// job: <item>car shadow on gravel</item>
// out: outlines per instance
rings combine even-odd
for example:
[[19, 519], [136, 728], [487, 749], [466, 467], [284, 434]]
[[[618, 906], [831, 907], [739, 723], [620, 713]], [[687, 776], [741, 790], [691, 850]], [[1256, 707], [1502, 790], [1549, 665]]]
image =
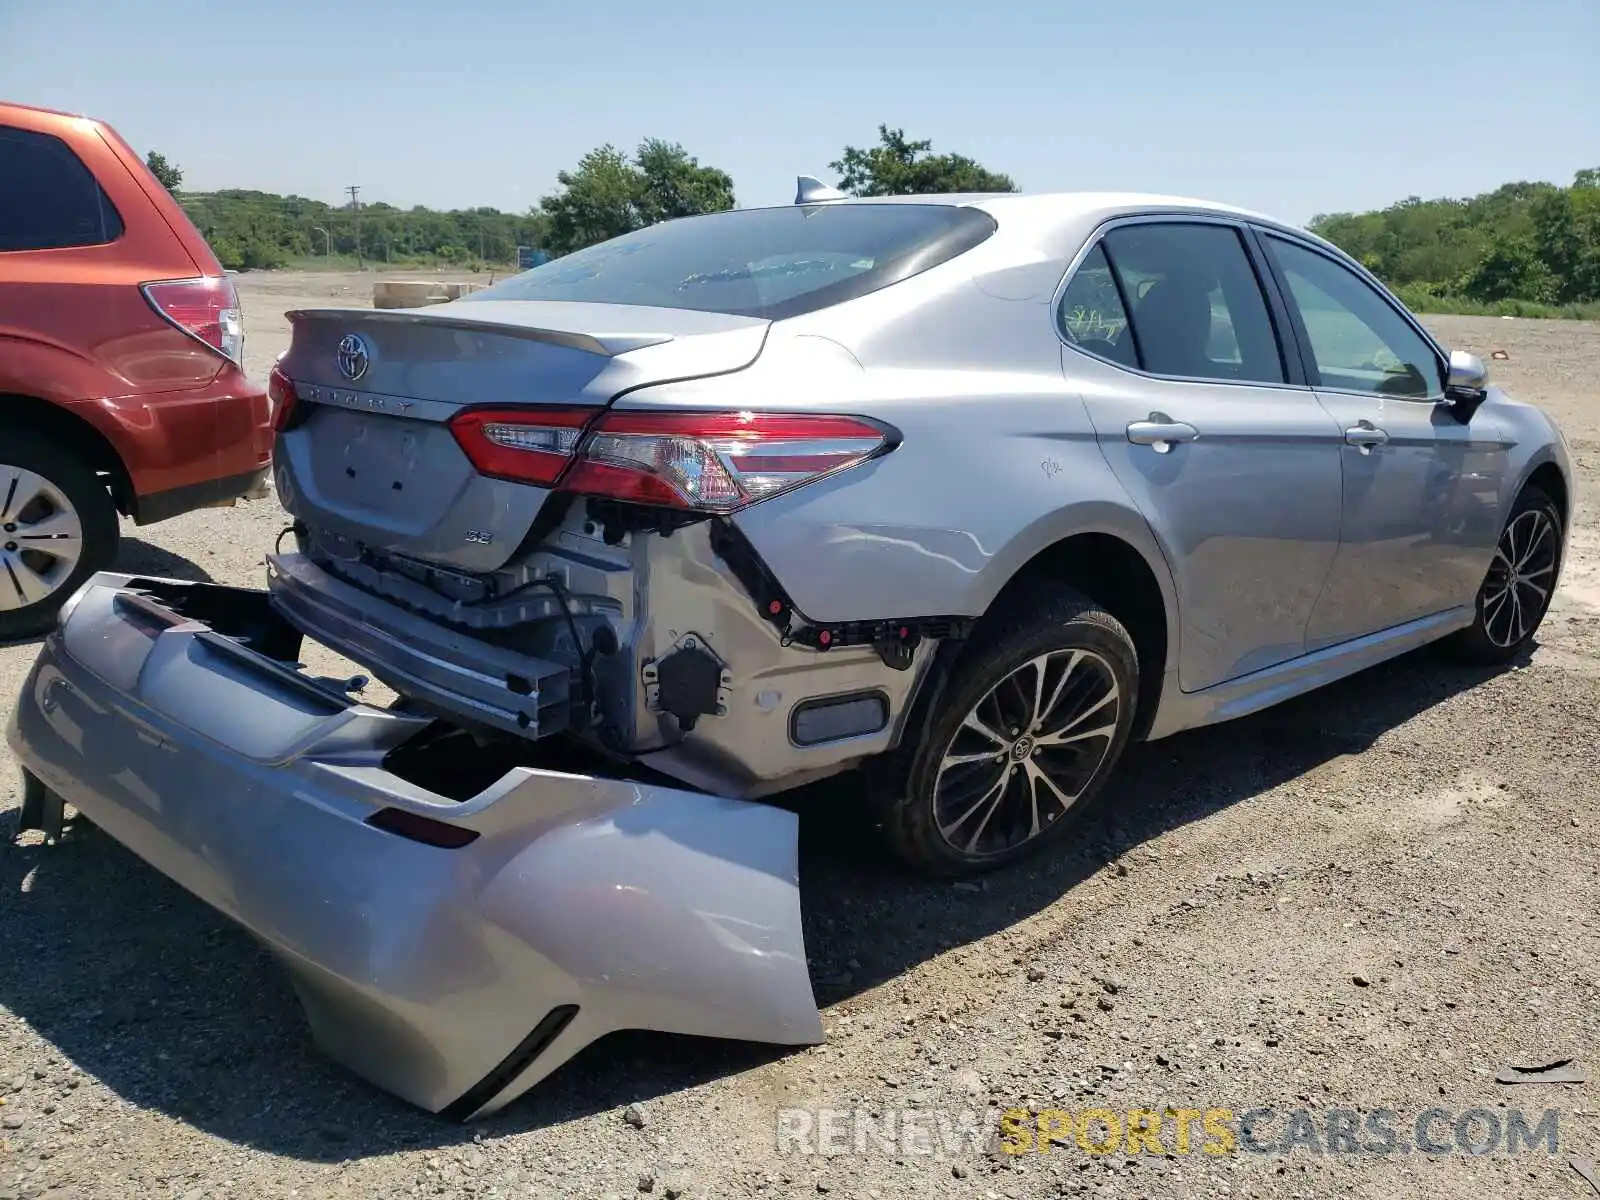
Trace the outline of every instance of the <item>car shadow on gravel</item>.
[[[165, 577], [200, 583], [214, 582], [211, 576], [202, 568], [188, 559], [138, 538], [124, 535], [120, 540], [117, 556], [112, 569], [124, 573]], [[9, 640], [0, 639], [0, 649], [38, 644], [44, 639], [40, 636]]]
[[[285, 975], [253, 940], [94, 829], [74, 823], [57, 846], [12, 845], [0, 850], [0, 887], [7, 898], [0, 927], [0, 1002], [126, 1104], [155, 1109], [221, 1138], [295, 1159], [337, 1162], [415, 1147], [443, 1147], [555, 1125], [760, 1066], [783, 1056], [783, 1048], [645, 1034], [616, 1034], [595, 1044], [501, 1114], [465, 1128], [419, 1112], [343, 1071], [314, 1050]], [[827, 1006], [886, 982], [951, 948], [974, 942], [1037, 912], [1132, 848], [1300, 775], [1337, 756], [1358, 753], [1411, 716], [1494, 674], [1442, 664], [1436, 652], [1423, 651], [1216, 731], [1197, 731], [1131, 750], [1101, 816], [1075, 845], [975, 883], [956, 885], [914, 878], [893, 866], [862, 816], [862, 784], [853, 779], [813, 787], [802, 797], [802, 873], [807, 945], [819, 1003]], [[1163, 886], [1153, 870], [1134, 875], [1134, 885]], [[11, 1104], [31, 1109], [33, 1079]]]
[[211, 583], [215, 580], [206, 570], [189, 559], [139, 538], [123, 535], [113, 569], [125, 573], [170, 578], [197, 583]]

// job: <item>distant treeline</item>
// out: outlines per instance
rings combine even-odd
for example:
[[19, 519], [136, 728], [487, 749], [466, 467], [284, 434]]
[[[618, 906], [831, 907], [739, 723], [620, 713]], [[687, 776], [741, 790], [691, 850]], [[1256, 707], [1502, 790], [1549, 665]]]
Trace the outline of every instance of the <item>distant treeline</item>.
[[[631, 157], [604, 145], [558, 176], [558, 188], [524, 214], [488, 208], [440, 211], [419, 206], [404, 210], [379, 201], [338, 206], [296, 196], [238, 190], [198, 193], [181, 191], [182, 171], [154, 152], [152, 167], [179, 198], [226, 267], [261, 269], [322, 257], [344, 261], [500, 266], [514, 262], [519, 244], [559, 255], [662, 219], [734, 207], [733, 181], [725, 172], [699, 162], [678, 144], [650, 138]], [[1515, 182], [1469, 199], [1407, 199], [1380, 211], [1318, 215], [1309, 226], [1360, 260], [1418, 310], [1600, 317], [1600, 168], [1579, 171], [1568, 188], [1544, 182]], [[866, 196], [956, 190], [1010, 191], [1014, 182], [958, 154], [932, 154], [929, 142], [908, 140], [900, 130], [881, 126], [877, 146], [847, 148], [833, 166], [845, 191]]]
[[1468, 199], [1405, 200], [1380, 211], [1319, 215], [1310, 227], [1358, 259], [1414, 306], [1423, 310], [1504, 312], [1516, 315], [1600, 316], [1600, 167], [1578, 172], [1570, 188], [1542, 182], [1510, 183]]
[[519, 215], [488, 208], [440, 211], [419, 206], [405, 210], [380, 202], [340, 207], [301, 197], [255, 191], [229, 190], [201, 194], [178, 191], [178, 199], [225, 266], [231, 269], [264, 269], [283, 266], [293, 261], [324, 255], [377, 262], [477, 265], [513, 263], [518, 245], [540, 246], [549, 222], [542, 213]]

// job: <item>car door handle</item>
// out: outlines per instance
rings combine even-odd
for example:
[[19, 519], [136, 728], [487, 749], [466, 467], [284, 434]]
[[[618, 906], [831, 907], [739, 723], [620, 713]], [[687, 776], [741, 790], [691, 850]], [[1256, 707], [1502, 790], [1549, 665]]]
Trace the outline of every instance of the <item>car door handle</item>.
[[1360, 449], [1362, 453], [1370, 453], [1373, 448], [1385, 444], [1389, 439], [1388, 433], [1363, 420], [1355, 426], [1345, 430], [1345, 442]]
[[1151, 446], [1157, 453], [1168, 453], [1174, 443], [1195, 441], [1199, 436], [1198, 430], [1190, 424], [1174, 421], [1164, 413], [1152, 412], [1147, 420], [1131, 422], [1126, 429], [1126, 435], [1130, 443]]

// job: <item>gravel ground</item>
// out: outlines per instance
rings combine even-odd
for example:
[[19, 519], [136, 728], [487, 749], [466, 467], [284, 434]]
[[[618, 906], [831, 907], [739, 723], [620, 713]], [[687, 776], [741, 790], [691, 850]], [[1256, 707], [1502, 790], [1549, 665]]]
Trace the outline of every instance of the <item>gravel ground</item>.
[[[860, 801], [848, 781], [823, 790], [802, 824], [807, 937], [829, 1042], [800, 1052], [638, 1034], [607, 1039], [495, 1119], [464, 1129], [415, 1112], [333, 1067], [314, 1051], [285, 980], [252, 941], [93, 830], [72, 831], [60, 845], [0, 847], [0, 1198], [21, 1197], [731, 1196], [1002, 1197], [1548, 1197], [1586, 1194], [1566, 1156], [1600, 1157], [1598, 1084], [1505, 1087], [1492, 1079], [1500, 1065], [1592, 1056], [1600, 1039], [1600, 840], [1597, 836], [1600, 570], [1592, 497], [1600, 468], [1600, 325], [1438, 317], [1431, 322], [1449, 344], [1511, 356], [1492, 365], [1499, 380], [1563, 421], [1586, 489], [1566, 582], [1529, 662], [1501, 673], [1462, 670], [1425, 651], [1253, 718], [1136, 749], [1116, 780], [1108, 818], [1090, 844], [978, 884], [934, 885], [900, 876], [850, 812]], [[284, 515], [269, 500], [128, 532], [121, 568], [251, 585]], [[961, 1129], [991, 1134], [1005, 1110], [1198, 1110], [1186, 1149], [1168, 1116], [1158, 1139], [1166, 1154], [1091, 1153], [1074, 1143], [1014, 1156]], [[1557, 1108], [1560, 1152], [1316, 1154], [1350, 1109], [1368, 1146], [1383, 1109], [1406, 1147], [1418, 1117], [1437, 1107], [1430, 1138], [1452, 1144], [1457, 1114], [1486, 1109], [1465, 1131], [1475, 1143], [1521, 1108], [1529, 1127]], [[276, 313], [296, 304], [364, 302], [359, 276], [243, 276], [253, 372], [262, 376], [288, 330]], [[1199, 1111], [1274, 1108], [1257, 1142], [1300, 1135], [1288, 1153], [1206, 1153]], [[16, 694], [34, 650], [0, 647], [0, 697]], [[921, 1111], [939, 1152], [889, 1122]], [[0, 808], [17, 804], [13, 763], [0, 760]]]

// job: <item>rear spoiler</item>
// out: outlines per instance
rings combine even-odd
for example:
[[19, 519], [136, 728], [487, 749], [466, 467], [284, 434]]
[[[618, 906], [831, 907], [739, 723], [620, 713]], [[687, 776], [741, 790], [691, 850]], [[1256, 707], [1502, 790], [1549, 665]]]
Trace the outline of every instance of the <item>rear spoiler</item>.
[[399, 324], [445, 326], [556, 345], [606, 357], [611, 357], [675, 340], [672, 333], [648, 332], [593, 335], [574, 331], [479, 319], [448, 311], [449, 305], [436, 305], [423, 310], [394, 309], [380, 310], [353, 307], [297, 309], [284, 314], [293, 326], [305, 320], [334, 320], [357, 321], [363, 324]]

